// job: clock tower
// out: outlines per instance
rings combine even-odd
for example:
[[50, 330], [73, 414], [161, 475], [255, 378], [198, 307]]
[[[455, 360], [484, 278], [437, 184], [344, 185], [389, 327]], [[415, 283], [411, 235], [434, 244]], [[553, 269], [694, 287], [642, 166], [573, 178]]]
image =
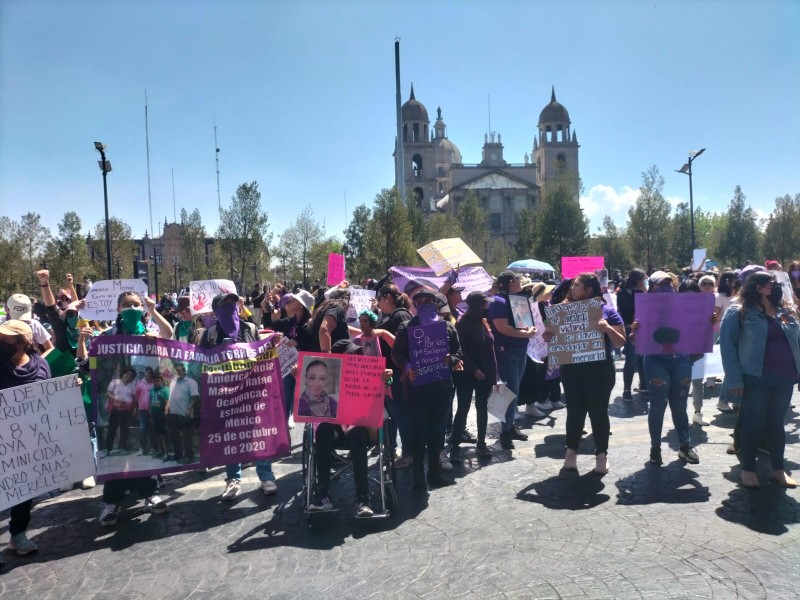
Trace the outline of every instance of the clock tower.
[[500, 133], [492, 132], [485, 135], [485, 142], [483, 146], [481, 167], [501, 167], [507, 164], [503, 157], [503, 148]]

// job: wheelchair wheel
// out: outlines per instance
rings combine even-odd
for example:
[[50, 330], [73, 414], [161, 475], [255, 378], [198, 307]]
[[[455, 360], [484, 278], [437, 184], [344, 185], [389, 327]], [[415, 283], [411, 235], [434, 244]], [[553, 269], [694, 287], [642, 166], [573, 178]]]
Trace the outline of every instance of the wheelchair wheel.
[[303, 486], [304, 505], [304, 509], [308, 508], [313, 498], [315, 483], [315, 467], [314, 462], [315, 460], [313, 448], [313, 429], [308, 423], [303, 431], [302, 456]]
[[398, 504], [398, 500], [393, 481], [386, 481], [384, 484], [385, 504], [386, 510], [390, 516], [394, 515], [396, 512]]

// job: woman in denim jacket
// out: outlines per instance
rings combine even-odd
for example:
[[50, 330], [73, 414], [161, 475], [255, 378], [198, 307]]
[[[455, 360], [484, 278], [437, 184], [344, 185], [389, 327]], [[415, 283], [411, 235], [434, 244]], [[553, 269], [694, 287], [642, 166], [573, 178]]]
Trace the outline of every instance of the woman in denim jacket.
[[765, 437], [772, 468], [771, 481], [785, 487], [796, 487], [796, 483], [784, 470], [785, 433], [784, 419], [800, 369], [800, 328], [796, 316], [786, 308], [781, 300], [782, 290], [771, 273], [757, 271], [748, 278], [737, 300], [728, 309], [723, 318], [720, 334], [720, 342], [724, 371], [730, 395], [741, 397], [741, 482], [744, 487], [759, 488], [759, 480], [755, 472], [756, 455], [760, 440]]

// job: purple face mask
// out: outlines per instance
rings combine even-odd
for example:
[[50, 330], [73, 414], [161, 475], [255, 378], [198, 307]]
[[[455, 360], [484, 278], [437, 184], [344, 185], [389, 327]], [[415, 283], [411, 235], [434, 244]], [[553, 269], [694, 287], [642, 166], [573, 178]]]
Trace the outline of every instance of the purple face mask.
[[419, 320], [422, 325], [428, 325], [438, 320], [438, 315], [436, 311], [436, 306], [433, 304], [423, 304], [416, 307], [416, 313]]
[[214, 311], [216, 315], [219, 328], [228, 336], [236, 340], [238, 336], [240, 326], [238, 310], [238, 305], [234, 302], [223, 302]]
[[794, 270], [792, 271], [791, 272], [791, 276], [796, 279], [800, 279], [800, 271]]
[[200, 316], [204, 328], [208, 329], [215, 324], [217, 320], [215, 314], [205, 314]]

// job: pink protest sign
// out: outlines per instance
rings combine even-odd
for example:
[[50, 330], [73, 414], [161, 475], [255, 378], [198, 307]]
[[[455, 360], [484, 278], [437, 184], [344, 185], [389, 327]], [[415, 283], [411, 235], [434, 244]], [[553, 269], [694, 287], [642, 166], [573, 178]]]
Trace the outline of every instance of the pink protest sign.
[[295, 422], [327, 422], [343, 425], [356, 425], [370, 427], [379, 427], [383, 424], [385, 384], [383, 378], [385, 358], [378, 356], [300, 352], [298, 366], [298, 381], [295, 393], [294, 418]]
[[564, 256], [561, 261], [562, 271], [561, 276], [565, 279], [573, 277], [581, 273], [603, 269], [604, 265], [604, 257], [600, 256], [576, 257], [568, 257]]
[[328, 259], [327, 280], [327, 286], [335, 286], [342, 282], [345, 278], [345, 267], [344, 256], [341, 254], [333, 253], [329, 253]]

